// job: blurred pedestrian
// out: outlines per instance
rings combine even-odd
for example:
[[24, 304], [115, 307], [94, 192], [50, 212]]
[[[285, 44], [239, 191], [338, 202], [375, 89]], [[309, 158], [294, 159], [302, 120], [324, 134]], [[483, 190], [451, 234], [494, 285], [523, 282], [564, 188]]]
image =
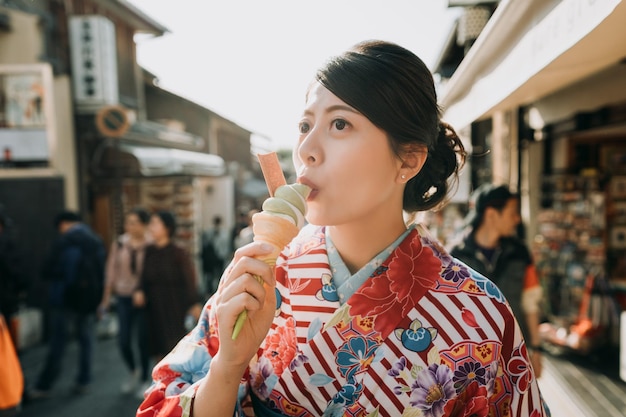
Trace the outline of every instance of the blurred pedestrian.
[[201, 238], [201, 248], [202, 266], [205, 277], [205, 285], [208, 295], [213, 294], [217, 288], [219, 280], [232, 251], [231, 244], [231, 239], [229, 238], [228, 231], [223, 227], [221, 215], [213, 217], [213, 224], [211, 228], [203, 232]]
[[19, 347], [19, 322], [17, 314], [21, 303], [25, 300], [29, 284], [25, 270], [24, 259], [17, 246], [12, 231], [12, 221], [0, 207], [0, 362], [2, 369], [0, 373], [0, 416], [7, 416], [16, 412], [24, 392], [24, 379], [18, 355]]
[[231, 233], [231, 246], [235, 251], [237, 247], [235, 242], [241, 230], [250, 225], [248, 214], [250, 214], [243, 211], [240, 211], [234, 226], [233, 227]]
[[[130, 374], [121, 386], [121, 393], [129, 393], [137, 390], [139, 385], [148, 381], [150, 372], [144, 306], [134, 306], [133, 301], [133, 294], [138, 287], [143, 265], [145, 250], [150, 241], [147, 231], [150, 216], [148, 212], [140, 208], [134, 208], [126, 214], [124, 224], [124, 234], [120, 235], [111, 245], [106, 264], [106, 278], [103, 298], [99, 308], [100, 315], [106, 313], [110, 307], [113, 296], [115, 300], [115, 311], [119, 325], [118, 336], [119, 349]], [[134, 351], [135, 343], [138, 350], [138, 358]]]
[[60, 235], [54, 243], [44, 267], [43, 278], [49, 282], [48, 311], [49, 336], [48, 345], [48, 352], [42, 369], [34, 389], [30, 393], [29, 398], [34, 399], [49, 396], [51, 388], [63, 369], [63, 359], [70, 332], [69, 325], [73, 324], [80, 347], [77, 375], [73, 392], [78, 395], [86, 392], [92, 380], [93, 345], [95, 340], [95, 319], [97, 307], [101, 299], [104, 280], [105, 249], [101, 240], [81, 219], [80, 214], [72, 211], [63, 211], [54, 218], [54, 226]]
[[[186, 317], [190, 316], [197, 320], [201, 309], [200, 298], [190, 254], [183, 248], [175, 244], [173, 240], [176, 230], [176, 221], [174, 215], [168, 211], [158, 211], [151, 216], [149, 227], [152, 243], [146, 247], [143, 268], [138, 289], [134, 294], [136, 306], [146, 306], [149, 347], [150, 354], [156, 362], [166, 355], [186, 333], [185, 323]], [[142, 393], [148, 386], [142, 385], [137, 393]]]
[[541, 355], [542, 351], [539, 330], [541, 315], [541, 303], [543, 292], [530, 252], [523, 241], [516, 236], [521, 219], [519, 212], [519, 196], [511, 192], [506, 185], [483, 184], [474, 191], [470, 199], [471, 208], [466, 218], [468, 229], [463, 241], [451, 248], [451, 255], [457, 258], [495, 283], [507, 299], [524, 335], [536, 377], [540, 377], [542, 370]]
[[4, 212], [0, 211], [0, 312], [4, 317], [10, 333], [13, 342], [16, 349], [18, 349], [18, 325], [17, 314], [21, 303], [25, 300], [27, 291], [29, 284], [25, 270], [24, 259], [17, 246], [12, 235], [11, 226], [12, 221]]
[[239, 234], [235, 240], [235, 244], [234, 248], [235, 250], [248, 244], [252, 242], [254, 235], [252, 225], [252, 216], [259, 211], [255, 209], [253, 209], [248, 212], [247, 218], [248, 222], [246, 226], [240, 230]]

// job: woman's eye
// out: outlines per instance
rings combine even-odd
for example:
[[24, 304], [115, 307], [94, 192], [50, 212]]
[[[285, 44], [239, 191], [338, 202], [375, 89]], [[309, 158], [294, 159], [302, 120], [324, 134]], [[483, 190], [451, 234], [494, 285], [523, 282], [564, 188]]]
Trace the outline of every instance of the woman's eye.
[[347, 122], [345, 120], [339, 119], [334, 121], [334, 125], [337, 130], [342, 130], [347, 126]]
[[307, 133], [310, 129], [308, 123], [300, 123], [299, 126], [299, 132], [302, 134]]

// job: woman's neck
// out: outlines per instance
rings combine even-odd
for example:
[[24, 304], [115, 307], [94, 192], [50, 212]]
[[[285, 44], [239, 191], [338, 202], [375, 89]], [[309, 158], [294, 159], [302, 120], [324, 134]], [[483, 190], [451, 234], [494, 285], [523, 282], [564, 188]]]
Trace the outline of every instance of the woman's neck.
[[386, 219], [385, 221], [362, 223], [353, 223], [334, 226], [329, 226], [329, 233], [333, 243], [350, 272], [354, 274], [372, 259], [397, 239], [402, 233], [406, 231], [406, 226], [403, 218], [400, 216], [392, 220]]
[[163, 238], [155, 239], [154, 240], [154, 245], [160, 248], [167, 246], [170, 242], [170, 241], [169, 237], [161, 237]]
[[146, 239], [145, 234], [140, 234], [142, 235], [129, 235], [129, 241], [131, 245], [131, 246], [136, 247], [141, 246], [145, 243]]
[[497, 247], [500, 239], [499, 233], [492, 228], [488, 227], [482, 224], [474, 233], [474, 239], [476, 244], [484, 248], [491, 249]]

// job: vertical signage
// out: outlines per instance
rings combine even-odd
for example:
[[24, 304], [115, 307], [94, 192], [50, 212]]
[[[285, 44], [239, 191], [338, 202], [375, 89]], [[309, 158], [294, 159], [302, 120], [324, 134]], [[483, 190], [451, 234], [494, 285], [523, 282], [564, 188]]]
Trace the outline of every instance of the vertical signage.
[[117, 69], [115, 26], [110, 20], [102, 16], [86, 15], [82, 16], [71, 16], [69, 21], [70, 37], [70, 47], [72, 67], [72, 77], [75, 103], [77, 112], [81, 113], [94, 114], [101, 106], [118, 104], [119, 99]]

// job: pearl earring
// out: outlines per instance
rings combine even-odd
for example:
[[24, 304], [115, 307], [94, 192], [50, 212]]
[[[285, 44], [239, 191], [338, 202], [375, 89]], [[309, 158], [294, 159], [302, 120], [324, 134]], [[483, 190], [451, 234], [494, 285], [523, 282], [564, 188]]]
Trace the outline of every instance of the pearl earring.
[[402, 180], [403, 179], [406, 179], [406, 175], [402, 174], [404, 175], [401, 175]]

